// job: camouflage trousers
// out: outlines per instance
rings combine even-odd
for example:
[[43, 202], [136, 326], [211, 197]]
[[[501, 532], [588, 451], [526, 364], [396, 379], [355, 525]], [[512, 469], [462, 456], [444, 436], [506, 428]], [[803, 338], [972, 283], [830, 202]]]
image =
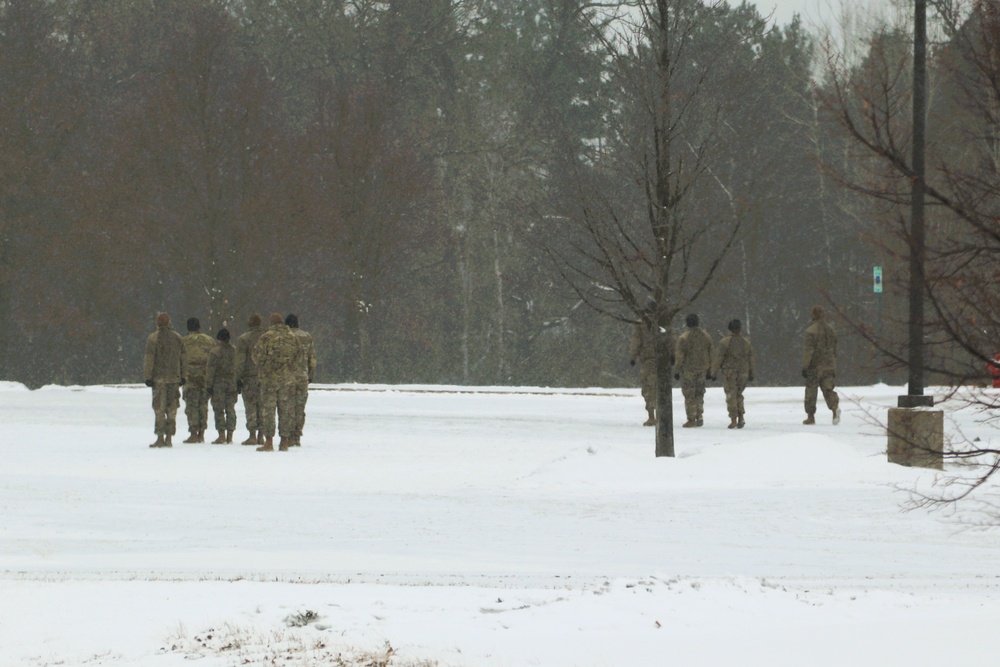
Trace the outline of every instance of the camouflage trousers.
[[189, 431], [193, 433], [208, 428], [208, 406], [209, 400], [203, 378], [199, 379], [188, 379], [182, 390]]
[[308, 397], [308, 387], [309, 383], [307, 379], [303, 379], [295, 382], [293, 389], [294, 391], [294, 416], [295, 416], [293, 436], [300, 438], [302, 434], [305, 421], [305, 408]]
[[695, 421], [703, 417], [704, 403], [704, 397], [706, 389], [706, 385], [705, 372], [684, 372], [681, 377], [682, 387], [682, 394], [684, 398], [686, 415], [688, 421]]
[[247, 428], [251, 435], [263, 430], [262, 427], [263, 420], [260, 399], [260, 383], [257, 377], [244, 379], [242, 389], [243, 402], [246, 418]]
[[261, 409], [261, 419], [260, 430], [265, 437], [273, 437], [276, 432], [275, 411], [277, 411], [277, 432], [283, 438], [294, 436], [295, 426], [295, 381], [261, 383], [260, 401]]
[[176, 433], [176, 414], [179, 407], [180, 398], [179, 383], [169, 383], [157, 380], [154, 384], [152, 391], [152, 405], [155, 415], [155, 435], [172, 436]]
[[810, 415], [815, 414], [817, 407], [818, 390], [822, 391], [826, 405], [832, 411], [838, 410], [839, 402], [839, 395], [834, 391], [835, 381], [835, 372], [831, 370], [818, 371], [810, 370], [805, 379], [805, 397], [804, 402], [805, 412]]
[[742, 374], [737, 374], [724, 374], [723, 379], [723, 386], [725, 395], [728, 414], [731, 420], [735, 420], [745, 414], [743, 394], [747, 383], [747, 376]]
[[238, 396], [235, 385], [231, 385], [227, 383], [216, 383], [213, 388], [211, 402], [214, 413], [216, 430], [220, 432], [229, 431], [235, 431], [237, 422], [236, 405]]
[[654, 364], [649, 364], [643, 363], [640, 370], [641, 394], [644, 400], [647, 412], [655, 410], [657, 397], [657, 378]]

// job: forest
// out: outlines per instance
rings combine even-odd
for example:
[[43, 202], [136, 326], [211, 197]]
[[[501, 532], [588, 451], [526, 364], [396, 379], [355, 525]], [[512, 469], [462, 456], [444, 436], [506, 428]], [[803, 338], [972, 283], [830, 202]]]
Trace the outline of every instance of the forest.
[[[624, 3], [544, 0], [3, 0], [0, 14], [0, 378], [29, 385], [139, 382], [142, 346], [158, 312], [168, 311], [178, 332], [191, 316], [211, 335], [225, 325], [238, 337], [251, 313], [294, 313], [316, 341], [318, 382], [438, 383], [467, 385], [634, 386], [639, 379], [627, 356], [632, 324], [654, 293], [661, 240], [651, 225], [649, 164], [657, 157], [670, 166], [672, 219], [678, 231], [670, 318], [678, 332], [687, 312], [696, 312], [716, 340], [737, 317], [756, 348], [758, 385], [800, 383], [801, 337], [813, 303], [827, 304], [841, 331], [839, 383], [901, 382], [905, 374], [888, 341], [905, 338], [906, 262], [898, 230], [906, 171], [866, 144], [852, 113], [905, 144], [909, 39], [905, 26], [877, 23], [851, 36], [856, 55], [846, 55], [800, 22], [774, 26], [750, 4], [687, 0]], [[938, 19], [930, 62], [933, 100], [929, 131], [948, 135], [929, 149], [932, 156], [962, 161], [991, 129], [953, 120], [972, 111], [959, 84], [970, 20], [967, 13]], [[989, 342], [949, 358], [980, 370]], [[930, 216], [944, 238], [955, 238], [951, 208]], [[655, 49], [657, 21], [673, 50]], [[874, 266], [883, 270], [885, 293], [873, 291]], [[655, 119], [667, 89], [672, 116]], [[989, 339], [993, 332], [981, 317], [972, 327]]]

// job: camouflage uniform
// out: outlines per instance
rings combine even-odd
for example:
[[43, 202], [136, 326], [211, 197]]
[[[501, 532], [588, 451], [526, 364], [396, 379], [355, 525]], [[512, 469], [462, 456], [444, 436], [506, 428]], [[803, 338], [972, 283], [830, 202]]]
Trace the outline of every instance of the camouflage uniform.
[[264, 436], [270, 441], [276, 433], [275, 412], [277, 408], [278, 423], [277, 429], [282, 439], [282, 448], [289, 446], [285, 439], [292, 439], [295, 428], [295, 411], [294, 404], [295, 388], [302, 363], [302, 350], [298, 337], [294, 335], [288, 326], [282, 323], [275, 323], [261, 336], [252, 353], [253, 360], [258, 368], [260, 381], [261, 429]]
[[701, 426], [703, 422], [704, 396], [706, 388], [706, 377], [711, 369], [713, 344], [711, 337], [706, 331], [695, 324], [687, 329], [677, 340], [675, 351], [675, 363], [681, 379], [687, 420], [683, 427]]
[[749, 340], [741, 335], [738, 328], [733, 330], [731, 325], [730, 333], [721, 340], [713, 362], [711, 376], [718, 377], [721, 371], [726, 400], [727, 410], [731, 421], [730, 428], [741, 428], [745, 425], [744, 416], [745, 412], [743, 395], [747, 382], [753, 379], [755, 372], [755, 361], [752, 347]]
[[189, 431], [192, 435], [191, 442], [203, 441], [203, 434], [208, 424], [208, 398], [205, 378], [208, 356], [215, 346], [215, 341], [209, 336], [198, 331], [192, 331], [182, 338], [186, 357], [184, 372], [185, 382], [183, 389], [183, 396]]
[[211, 389], [211, 401], [215, 417], [215, 426], [220, 435], [224, 432], [229, 434], [226, 442], [231, 442], [231, 433], [235, 431], [237, 420], [235, 408], [238, 394], [237, 389], [235, 361], [235, 347], [227, 340], [220, 340], [211, 352], [208, 359], [206, 377], [206, 387]]
[[650, 319], [644, 314], [641, 320], [634, 325], [630, 347], [630, 359], [634, 362], [637, 358], [640, 363], [640, 372], [641, 394], [644, 399], [646, 409], [649, 415], [647, 425], [655, 425], [655, 417], [654, 419], [657, 396], [657, 386], [654, 325]]
[[827, 406], [833, 413], [834, 424], [840, 422], [839, 395], [834, 390], [836, 373], [837, 335], [833, 327], [825, 321], [822, 308], [813, 307], [813, 320], [804, 332], [802, 373], [805, 380], [805, 394], [804, 407], [808, 416], [805, 423], [813, 423], [817, 405], [818, 390], [822, 391]]
[[171, 436], [176, 433], [176, 415], [179, 405], [179, 390], [183, 375], [185, 353], [182, 337], [171, 328], [167, 319], [166, 324], [158, 326], [157, 331], [149, 335], [146, 342], [144, 357], [144, 377], [147, 384], [153, 386], [152, 405], [155, 415], [155, 432], [157, 436], [156, 446], [169, 445]]
[[259, 316], [256, 317], [257, 324], [253, 325], [243, 334], [238, 337], [235, 347], [235, 366], [236, 378], [241, 387], [246, 418], [247, 429], [250, 433], [250, 438], [243, 444], [258, 444], [258, 435], [262, 430], [259, 375], [257, 367], [252, 357], [252, 351], [264, 332], [263, 328], [259, 323]]
[[305, 408], [308, 397], [308, 385], [312, 382], [317, 364], [312, 335], [296, 327], [291, 327], [292, 333], [297, 337], [301, 346], [302, 354], [301, 363], [294, 388], [294, 410], [295, 418], [293, 436], [293, 443], [299, 446], [305, 422]]

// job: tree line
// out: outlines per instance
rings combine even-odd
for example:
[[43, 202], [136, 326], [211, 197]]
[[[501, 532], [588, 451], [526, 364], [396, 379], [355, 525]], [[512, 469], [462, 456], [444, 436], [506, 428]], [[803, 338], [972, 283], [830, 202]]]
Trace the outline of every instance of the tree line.
[[[552, 0], [8, 0], [0, 2], [0, 319], [0, 378], [33, 385], [136, 381], [144, 336], [162, 309], [179, 321], [198, 316], [207, 332], [227, 326], [238, 336], [252, 312], [294, 313], [316, 340], [317, 381], [620, 386], [636, 383], [627, 358], [629, 324], [660, 286], [671, 284], [669, 327], [693, 309], [717, 338], [734, 317], [754, 341], [762, 384], [797, 384], [801, 360], [800, 338], [812, 304], [830, 300], [861, 333], [844, 336], [840, 383], [892, 380], [891, 356], [870, 336], [881, 311], [885, 328], [899, 327], [906, 301], [889, 291], [880, 305], [871, 288], [872, 265], [885, 265], [887, 285], [902, 274], [879, 240], [886, 207], [843, 188], [841, 174], [861, 167], [833, 103], [839, 79], [824, 72], [821, 49], [799, 21], [772, 27], [753, 6], [689, 0], [642, 2], [638, 13], [612, 3]], [[884, 30], [868, 38], [869, 57], [849, 65], [850, 76], [861, 77], [886, 42]], [[650, 170], [651, 159], [669, 148], [669, 175]], [[655, 95], [672, 110], [657, 118]], [[861, 96], [847, 90], [847, 104], [863, 104]], [[659, 258], [670, 252], [669, 282]], [[674, 243], [660, 232], [676, 223]]]

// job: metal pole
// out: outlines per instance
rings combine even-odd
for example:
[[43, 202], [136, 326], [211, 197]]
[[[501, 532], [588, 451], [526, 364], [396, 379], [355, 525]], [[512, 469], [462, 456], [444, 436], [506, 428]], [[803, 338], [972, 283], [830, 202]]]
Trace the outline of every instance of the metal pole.
[[933, 398], [922, 398], [924, 393], [924, 268], [925, 246], [924, 196], [925, 182], [926, 90], [926, 0], [914, 0], [913, 121], [912, 154], [914, 175], [912, 180], [909, 279], [909, 375], [908, 396], [899, 397], [899, 407], [913, 407], [933, 404]]
[[[875, 349], [880, 349], [883, 340], [882, 331], [882, 294], [880, 291], [877, 295], [877, 335], [876, 333], [878, 344]], [[876, 361], [878, 370], [877, 373], [877, 381], [880, 385], [883, 381], [882, 370], [882, 366], [881, 353]]]

